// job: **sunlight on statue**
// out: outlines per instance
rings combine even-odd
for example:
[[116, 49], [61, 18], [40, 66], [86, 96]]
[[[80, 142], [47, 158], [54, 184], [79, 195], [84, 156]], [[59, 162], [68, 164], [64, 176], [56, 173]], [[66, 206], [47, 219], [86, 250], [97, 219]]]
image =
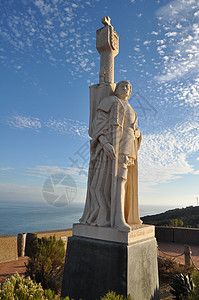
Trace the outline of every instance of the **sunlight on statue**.
[[88, 179], [88, 186], [86, 203], [84, 212], [80, 222], [83, 224], [87, 224], [99, 226], [113, 226], [122, 231], [130, 231], [130, 224], [140, 224], [138, 208], [138, 182], [137, 159], [137, 153], [141, 143], [142, 136], [137, 126], [138, 117], [128, 102], [132, 89], [131, 84], [127, 81], [121, 81], [116, 86], [115, 95], [104, 98], [98, 106], [96, 116], [93, 122], [93, 138], [91, 142], [91, 154]]
[[121, 231], [128, 232], [131, 230], [131, 225], [142, 223], [139, 217], [138, 200], [138, 165], [137, 154], [141, 143], [142, 137], [140, 130], [137, 128], [138, 118], [128, 101], [130, 97], [132, 89], [130, 82], [126, 81], [121, 81], [114, 85], [114, 57], [119, 53], [119, 37], [110, 23], [110, 17], [102, 18], [103, 28], [97, 30], [96, 41], [96, 47], [101, 56], [99, 79], [100, 83], [90, 87], [90, 117], [89, 134], [92, 139], [90, 147], [90, 159], [87, 190], [86, 202], [83, 215], [79, 222], [82, 224], [103, 227], [115, 227]]

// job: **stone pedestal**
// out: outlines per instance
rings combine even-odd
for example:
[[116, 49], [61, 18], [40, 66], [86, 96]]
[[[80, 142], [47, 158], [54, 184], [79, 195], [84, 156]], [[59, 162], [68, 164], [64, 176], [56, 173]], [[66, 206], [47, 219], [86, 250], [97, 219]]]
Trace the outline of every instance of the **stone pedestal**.
[[77, 224], [73, 226], [73, 236], [69, 238], [66, 255], [62, 292], [63, 297], [68, 296], [76, 300], [81, 298], [87, 300], [92, 300], [99, 299], [109, 291], [114, 291], [125, 296], [131, 294], [133, 300], [146, 300], [159, 299], [158, 269], [157, 262], [157, 249], [156, 240], [154, 236], [154, 226], [148, 226], [144, 225], [134, 226], [133, 230], [129, 233], [121, 232], [113, 228], [101, 228]]

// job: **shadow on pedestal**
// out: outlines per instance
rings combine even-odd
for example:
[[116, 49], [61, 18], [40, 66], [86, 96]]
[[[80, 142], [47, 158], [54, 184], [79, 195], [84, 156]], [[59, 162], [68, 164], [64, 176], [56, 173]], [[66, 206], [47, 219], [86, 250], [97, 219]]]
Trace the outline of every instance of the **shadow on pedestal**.
[[117, 293], [126, 296], [130, 293], [134, 300], [154, 300], [159, 299], [158, 270], [157, 267], [157, 252], [156, 241], [154, 237], [139, 241], [130, 244], [106, 241], [78, 236], [74, 236], [69, 238], [66, 256], [62, 290], [62, 297], [68, 296], [73, 299], [93, 300], [98, 299], [103, 296], [109, 291], [113, 291]]

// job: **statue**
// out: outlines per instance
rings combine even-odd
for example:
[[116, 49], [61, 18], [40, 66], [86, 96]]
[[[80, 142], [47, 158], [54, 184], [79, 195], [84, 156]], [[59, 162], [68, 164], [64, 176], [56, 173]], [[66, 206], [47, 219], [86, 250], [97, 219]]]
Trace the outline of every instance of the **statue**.
[[98, 299], [108, 291], [112, 290], [125, 297], [129, 294], [135, 299], [143, 300], [150, 299], [159, 300], [159, 292], [157, 254], [157, 244], [154, 236], [155, 232], [154, 226], [141, 224], [138, 207], [138, 151], [143, 137], [138, 127], [138, 117], [128, 101], [131, 95], [132, 87], [129, 81], [121, 81], [116, 84], [114, 82], [114, 58], [119, 52], [119, 38], [110, 22], [109, 16], [102, 18], [103, 27], [97, 30], [96, 47], [101, 56], [99, 78], [99, 83], [90, 86], [90, 107], [89, 134], [91, 138], [90, 145], [90, 157], [86, 201], [83, 214], [79, 224], [73, 224], [72, 236], [68, 240], [62, 288], [62, 297], [68, 296], [72, 299]]
[[80, 219], [80, 223], [94, 226], [107, 227], [113, 227], [117, 228], [121, 231], [130, 232], [132, 224], [141, 224], [138, 207], [138, 163], [137, 154], [141, 143], [142, 137], [140, 130], [137, 128], [138, 118], [128, 101], [132, 90], [131, 84], [127, 81], [121, 81], [117, 83], [116, 88], [114, 82], [114, 56], [118, 55], [119, 47], [119, 37], [110, 24], [110, 18], [106, 17], [101, 19], [104, 27], [97, 31], [96, 47], [101, 56], [99, 80], [99, 84], [90, 87], [90, 117], [89, 134], [92, 138], [90, 146], [90, 158], [86, 202], [82, 218]]
[[138, 205], [138, 178], [137, 155], [141, 142], [142, 136], [140, 130], [136, 128], [138, 119], [136, 114], [128, 102], [131, 92], [131, 84], [127, 81], [121, 81], [116, 86], [115, 95], [104, 98], [98, 107], [96, 116], [93, 122], [93, 138], [91, 142], [91, 153], [89, 169], [87, 195], [85, 208], [80, 223], [106, 227], [109, 226], [115, 227], [122, 231], [130, 231], [130, 224], [142, 224], [139, 218]]

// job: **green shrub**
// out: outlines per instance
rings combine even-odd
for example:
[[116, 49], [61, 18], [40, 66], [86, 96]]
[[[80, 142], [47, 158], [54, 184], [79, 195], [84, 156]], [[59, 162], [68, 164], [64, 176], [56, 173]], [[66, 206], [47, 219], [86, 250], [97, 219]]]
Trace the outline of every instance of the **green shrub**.
[[[188, 297], [187, 300], [199, 300], [199, 272], [197, 271], [195, 271], [192, 276], [192, 278], [194, 285], [194, 289], [191, 296]], [[184, 299], [182, 298], [184, 300], [185, 298]]]
[[105, 296], [100, 298], [102, 300], [132, 300], [131, 295], [130, 297], [130, 293], [127, 297], [127, 298], [122, 295], [117, 295], [115, 292], [111, 291], [111, 292], [109, 291]]
[[191, 266], [181, 265], [183, 264], [178, 263], [176, 260], [168, 258], [158, 257], [158, 263], [159, 277], [160, 283], [171, 283], [174, 277], [175, 279], [176, 275], [180, 275], [181, 273], [184, 275], [191, 275], [193, 271], [193, 267]]
[[58, 293], [60, 292], [61, 288], [63, 275], [64, 265], [64, 260], [65, 250], [63, 241], [61, 240], [56, 241], [55, 236], [48, 238], [44, 237], [40, 239], [35, 235], [33, 238], [32, 243], [31, 252], [29, 253], [30, 257], [28, 264], [26, 264], [26, 270], [25, 277], [30, 276], [31, 279], [41, 284], [44, 289], [50, 289]]
[[169, 223], [169, 226], [174, 227], [183, 227], [184, 223], [183, 223], [182, 219], [171, 219]]
[[[39, 284], [35, 283], [29, 278], [25, 278], [21, 277], [17, 272], [16, 274], [6, 279], [4, 283], [2, 285], [0, 282], [0, 300], [55, 300], [70, 300], [70, 298], [68, 297], [62, 298], [53, 291], [49, 289], [44, 290], [41, 285], [39, 282]], [[132, 300], [132, 299], [129, 294], [127, 298], [121, 295], [118, 295], [117, 296], [115, 292], [108, 292], [105, 296], [100, 298], [100, 300]]]
[[174, 279], [173, 277], [173, 282], [169, 285], [173, 288], [169, 291], [176, 297], [174, 299], [180, 300], [181, 299], [188, 299], [189, 296], [192, 296], [192, 294], [194, 290], [194, 285], [192, 280], [190, 276], [191, 275], [187, 275], [179, 274], [181, 275], [176, 275]]
[[41, 284], [34, 283], [30, 278], [21, 278], [17, 272], [16, 274], [7, 279], [6, 280], [3, 284], [0, 284], [0, 299], [3, 300], [9, 300], [13, 299], [19, 300], [17, 299], [24, 300], [28, 299], [27, 300], [31, 299], [38, 300], [44, 299], [43, 297], [44, 291], [41, 285]]

